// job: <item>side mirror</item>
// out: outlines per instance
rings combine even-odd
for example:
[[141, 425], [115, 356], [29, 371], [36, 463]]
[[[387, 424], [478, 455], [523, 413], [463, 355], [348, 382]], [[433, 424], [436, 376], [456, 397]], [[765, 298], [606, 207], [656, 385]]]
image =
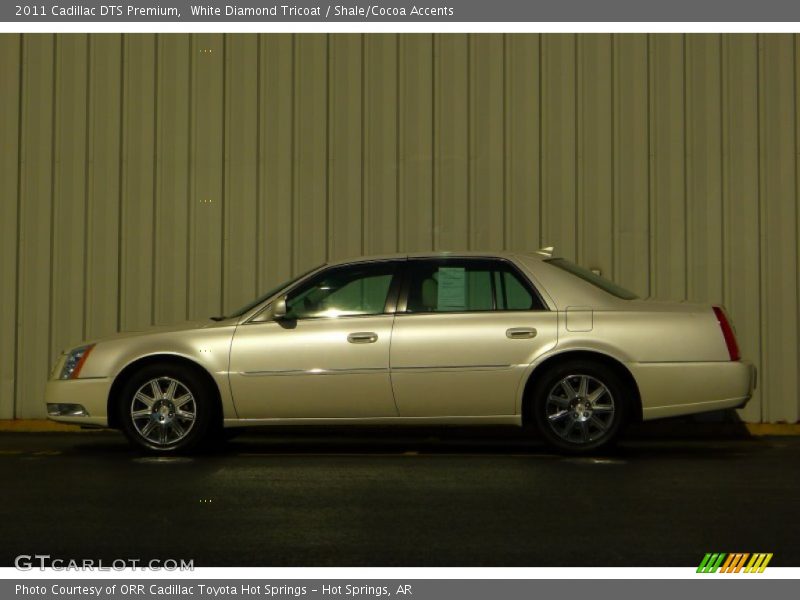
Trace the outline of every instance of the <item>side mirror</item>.
[[272, 312], [272, 316], [274, 320], [280, 320], [285, 319], [287, 314], [286, 297], [282, 296], [273, 302]]

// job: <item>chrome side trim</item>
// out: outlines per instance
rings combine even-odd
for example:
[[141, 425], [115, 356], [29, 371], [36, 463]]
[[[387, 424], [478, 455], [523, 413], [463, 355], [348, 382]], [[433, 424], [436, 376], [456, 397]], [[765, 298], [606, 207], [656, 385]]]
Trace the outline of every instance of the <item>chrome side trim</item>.
[[[370, 374], [390, 371], [389, 367], [368, 367], [364, 368], [334, 369], [298, 369], [266, 370], [239, 372], [238, 375], [250, 377], [255, 376], [283, 376], [316, 375], [363, 374]], [[449, 366], [445, 365], [392, 367], [391, 371], [420, 371], [431, 372], [503, 370], [526, 365], [498, 364], [500, 365], [461, 365]]]
[[352, 374], [371, 374], [384, 372], [389, 373], [389, 367], [367, 367], [365, 368], [337, 369], [324, 369], [320, 368], [310, 369], [261, 370], [257, 371], [239, 372], [238, 374], [244, 376], [287, 376], [310, 375], [329, 375]]
[[460, 371], [476, 371], [499, 370], [509, 369], [520, 365], [504, 364], [495, 364], [491, 365], [448, 365], [426, 366], [414, 366], [392, 367], [391, 371], [414, 371], [437, 372]]
[[266, 426], [273, 425], [388, 425], [409, 425], [413, 426], [436, 425], [507, 425], [522, 426], [521, 415], [490, 415], [488, 416], [455, 416], [421, 417], [394, 416], [380, 417], [332, 417], [328, 418], [312, 417], [282, 417], [242, 419], [234, 418], [224, 420], [224, 427]]

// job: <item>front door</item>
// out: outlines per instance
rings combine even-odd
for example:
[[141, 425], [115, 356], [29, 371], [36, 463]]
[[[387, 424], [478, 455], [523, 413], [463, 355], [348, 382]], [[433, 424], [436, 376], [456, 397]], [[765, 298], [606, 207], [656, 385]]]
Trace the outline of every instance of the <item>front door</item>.
[[470, 417], [515, 415], [522, 375], [535, 357], [544, 350], [556, 346], [557, 314], [547, 309], [531, 285], [514, 266], [502, 259], [409, 259], [409, 273], [394, 325], [391, 353], [392, 381], [400, 417]]
[[389, 357], [394, 301], [390, 296], [396, 292], [394, 281], [399, 262], [382, 261], [327, 268], [288, 294], [286, 319], [244, 324], [237, 328], [231, 349], [230, 378], [234, 401], [240, 418], [255, 419], [280, 418], [344, 418], [389, 417], [397, 415], [389, 374]]

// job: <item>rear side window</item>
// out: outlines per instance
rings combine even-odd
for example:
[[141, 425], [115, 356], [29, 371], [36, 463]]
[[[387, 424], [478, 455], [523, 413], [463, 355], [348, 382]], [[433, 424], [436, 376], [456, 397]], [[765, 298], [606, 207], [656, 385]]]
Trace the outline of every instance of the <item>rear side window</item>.
[[439, 259], [433, 260], [410, 260], [406, 311], [414, 313], [449, 312], [474, 312], [520, 310], [541, 310], [545, 308], [537, 295], [512, 266], [502, 261], [471, 259]]
[[508, 271], [494, 271], [496, 303], [498, 310], [529, 310], [533, 308], [534, 298], [528, 289], [524, 286], [516, 275]]
[[548, 264], [555, 266], [572, 274], [587, 282], [620, 299], [631, 300], [639, 298], [636, 294], [596, 274], [591, 271], [562, 258], [557, 258], [544, 261]]

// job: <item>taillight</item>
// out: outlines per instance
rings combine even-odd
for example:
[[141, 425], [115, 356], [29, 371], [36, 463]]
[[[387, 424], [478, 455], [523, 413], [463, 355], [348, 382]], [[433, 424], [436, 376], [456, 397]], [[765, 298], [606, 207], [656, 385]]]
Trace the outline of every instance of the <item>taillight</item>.
[[738, 344], [732, 327], [723, 308], [718, 306], [712, 306], [713, 310], [718, 321], [728, 350], [731, 362], [740, 360], [740, 354]]

